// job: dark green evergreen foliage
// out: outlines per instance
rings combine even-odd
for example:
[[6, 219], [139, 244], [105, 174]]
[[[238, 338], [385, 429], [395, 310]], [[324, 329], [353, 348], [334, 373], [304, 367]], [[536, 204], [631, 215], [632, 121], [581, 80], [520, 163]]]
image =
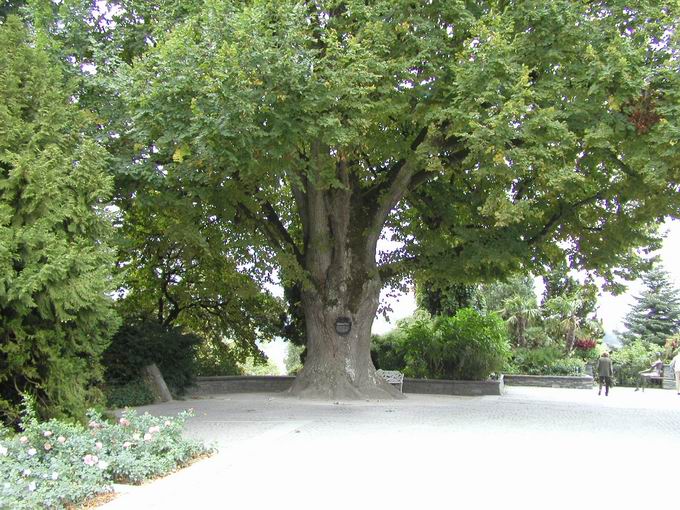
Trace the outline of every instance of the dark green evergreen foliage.
[[118, 409], [126, 407], [134, 407], [152, 404], [155, 401], [153, 393], [143, 380], [135, 380], [123, 385], [106, 385], [103, 389], [106, 399], [106, 405], [108, 409]]
[[137, 319], [126, 321], [113, 338], [102, 359], [105, 368], [107, 383], [114, 386], [122, 386], [139, 380], [144, 367], [152, 363], [156, 363], [172, 393], [179, 396], [191, 383], [196, 373], [196, 352], [201, 340], [197, 335], [183, 333], [179, 327], [166, 326], [152, 320]]
[[491, 373], [498, 373], [504, 368], [510, 353], [507, 331], [503, 320], [496, 314], [482, 315], [471, 309], [460, 309], [454, 317], [439, 316], [433, 319], [426, 316], [418, 317], [403, 326], [404, 340], [404, 373], [410, 377], [441, 379], [478, 380], [486, 379]]
[[636, 296], [636, 302], [623, 321], [627, 331], [620, 335], [625, 344], [635, 340], [642, 340], [663, 346], [668, 338], [680, 332], [680, 295], [672, 283], [667, 272], [661, 266], [657, 265], [641, 276], [645, 287], [640, 296]]
[[104, 172], [107, 154], [97, 143], [83, 135], [88, 125], [86, 116], [71, 100], [71, 88], [65, 81], [58, 63], [50, 59], [37, 41], [31, 38], [18, 18], [11, 16], [0, 26], [0, 189], [0, 412], [4, 422], [15, 422], [22, 391], [36, 395], [39, 413], [45, 417], [83, 417], [87, 407], [101, 402], [101, 393], [96, 387], [102, 376], [100, 356], [117, 326], [117, 319], [107, 295], [113, 285], [110, 274], [114, 258], [107, 244], [110, 233], [110, 225], [103, 208], [111, 193], [112, 181]]
[[425, 281], [416, 284], [416, 299], [418, 307], [425, 310], [433, 316], [440, 315], [454, 316], [460, 308], [469, 308], [480, 310], [483, 308], [483, 301], [479, 293], [478, 285], [472, 284], [459, 283], [449, 284], [442, 286], [430, 281]]

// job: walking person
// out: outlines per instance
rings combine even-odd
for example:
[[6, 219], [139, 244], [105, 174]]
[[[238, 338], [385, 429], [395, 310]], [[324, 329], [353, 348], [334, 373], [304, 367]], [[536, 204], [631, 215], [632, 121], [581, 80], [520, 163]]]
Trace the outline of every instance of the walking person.
[[680, 394], [680, 351], [679, 349], [675, 356], [672, 360], [671, 364], [671, 368], [674, 372], [676, 384], [676, 390], [679, 396]]
[[608, 396], [609, 388], [610, 388], [613, 375], [613, 369], [612, 362], [607, 352], [603, 352], [601, 356], [598, 361], [597, 369], [599, 386], [598, 395], [602, 395], [601, 394], [603, 383], [605, 386], [605, 396]]

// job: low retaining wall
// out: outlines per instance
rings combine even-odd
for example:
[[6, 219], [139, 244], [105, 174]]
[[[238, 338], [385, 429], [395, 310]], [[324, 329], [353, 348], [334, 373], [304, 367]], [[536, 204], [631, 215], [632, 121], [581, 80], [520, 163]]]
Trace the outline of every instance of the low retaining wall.
[[282, 392], [288, 390], [296, 377], [288, 376], [214, 376], [212, 377], [198, 377], [194, 385], [187, 392], [188, 396], [212, 395], [230, 393], [269, 392]]
[[590, 376], [559, 376], [529, 375], [504, 374], [504, 383], [509, 386], [531, 386], [561, 388], [588, 389], [593, 389], [594, 379]]
[[430, 394], [437, 394], [467, 396], [492, 395], [502, 395], [504, 392], [504, 381], [502, 375], [499, 380], [476, 381], [446, 380], [413, 379], [405, 378], [403, 384], [403, 393]]
[[[198, 377], [194, 386], [187, 391], [187, 397], [235, 393], [260, 392], [282, 392], [288, 390], [295, 378], [291, 376], [216, 376], [212, 377]], [[404, 379], [403, 388], [404, 393], [438, 394], [468, 396], [485, 395], [503, 395], [503, 377], [499, 380], [493, 381], [463, 381], [441, 380], [411, 379]]]

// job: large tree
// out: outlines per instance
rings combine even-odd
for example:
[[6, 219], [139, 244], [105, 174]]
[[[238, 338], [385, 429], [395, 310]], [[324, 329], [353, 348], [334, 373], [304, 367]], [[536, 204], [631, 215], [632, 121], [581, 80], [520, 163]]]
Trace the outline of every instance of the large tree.
[[43, 46], [44, 39], [33, 37], [17, 17], [9, 16], [0, 26], [0, 161], [0, 414], [4, 423], [17, 421], [22, 393], [34, 394], [42, 416], [71, 416], [81, 420], [87, 407], [99, 402], [100, 393], [95, 385], [101, 380], [100, 356], [118, 325], [109, 294], [114, 286], [111, 277], [113, 253], [108, 244], [112, 226], [104, 208], [112, 190], [112, 178], [105, 173], [107, 153], [100, 145], [83, 134], [88, 124], [88, 116], [72, 100], [72, 86], [65, 78], [58, 62], [49, 57]]
[[[219, 0], [193, 4], [180, 23], [175, 10], [147, 37], [155, 46], [131, 66], [123, 65], [110, 84], [129, 105], [130, 116], [116, 126], [112, 140], [126, 140], [135, 153], [129, 164], [118, 167], [119, 175], [144, 175], [147, 183], [161, 182], [210, 212], [211, 221], [223, 223], [229, 236], [247, 236], [250, 251], [278, 268], [304, 311], [308, 355], [292, 391], [297, 394], [337, 397], [386, 396], [393, 391], [376, 377], [370, 358], [370, 331], [382, 286], [409, 273], [427, 282], [450, 274], [453, 281], [466, 282], [496, 278], [511, 271], [568, 258], [572, 266], [594, 269], [612, 282], [618, 267], [635, 268], [634, 246], [655, 244], [656, 219], [677, 212], [678, 148], [677, 0], [660, 7], [648, 1], [449, 1], [415, 2], [407, 0], [238, 2]], [[390, 253], [377, 253], [377, 242], [385, 232], [402, 247]], [[353, 325], [347, 336], [336, 333], [336, 319], [347, 316]]]
[[642, 340], [663, 346], [667, 339], [680, 332], [680, 294], [671, 281], [667, 272], [658, 264], [641, 276], [645, 287], [624, 319], [625, 332], [620, 335], [626, 344], [636, 340]]

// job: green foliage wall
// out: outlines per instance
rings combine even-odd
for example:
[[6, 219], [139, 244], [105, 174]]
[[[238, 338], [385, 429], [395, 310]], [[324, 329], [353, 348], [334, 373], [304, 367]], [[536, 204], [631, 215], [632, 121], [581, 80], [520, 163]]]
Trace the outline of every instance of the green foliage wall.
[[495, 314], [482, 315], [471, 309], [461, 309], [452, 317], [439, 316], [432, 320], [427, 314], [421, 313], [412, 320], [401, 322], [399, 330], [377, 340], [373, 353], [379, 367], [385, 369], [402, 369], [407, 376], [419, 378], [477, 380], [485, 379], [492, 373], [501, 371], [504, 367], [510, 352], [506, 327], [501, 318]]
[[139, 319], [126, 321], [113, 338], [111, 344], [104, 353], [103, 360], [106, 370], [106, 381], [113, 385], [124, 385], [138, 380], [144, 367], [155, 362], [171, 392], [179, 395], [191, 382], [196, 373], [196, 352], [201, 340], [197, 335], [183, 333], [180, 328], [164, 326], [154, 321]]
[[52, 61], [41, 47], [40, 41], [30, 37], [18, 18], [11, 16], [0, 26], [0, 200], [0, 413], [4, 422], [16, 422], [21, 392], [36, 394], [39, 413], [45, 417], [83, 417], [86, 408], [100, 401], [101, 394], [96, 387], [102, 375], [99, 359], [118, 323], [107, 294], [113, 286], [110, 276], [113, 259], [107, 244], [111, 225], [105, 216], [104, 206], [113, 184], [104, 171], [107, 154], [97, 143], [85, 136], [87, 117], [72, 100], [72, 91], [60, 70], [59, 63]]

